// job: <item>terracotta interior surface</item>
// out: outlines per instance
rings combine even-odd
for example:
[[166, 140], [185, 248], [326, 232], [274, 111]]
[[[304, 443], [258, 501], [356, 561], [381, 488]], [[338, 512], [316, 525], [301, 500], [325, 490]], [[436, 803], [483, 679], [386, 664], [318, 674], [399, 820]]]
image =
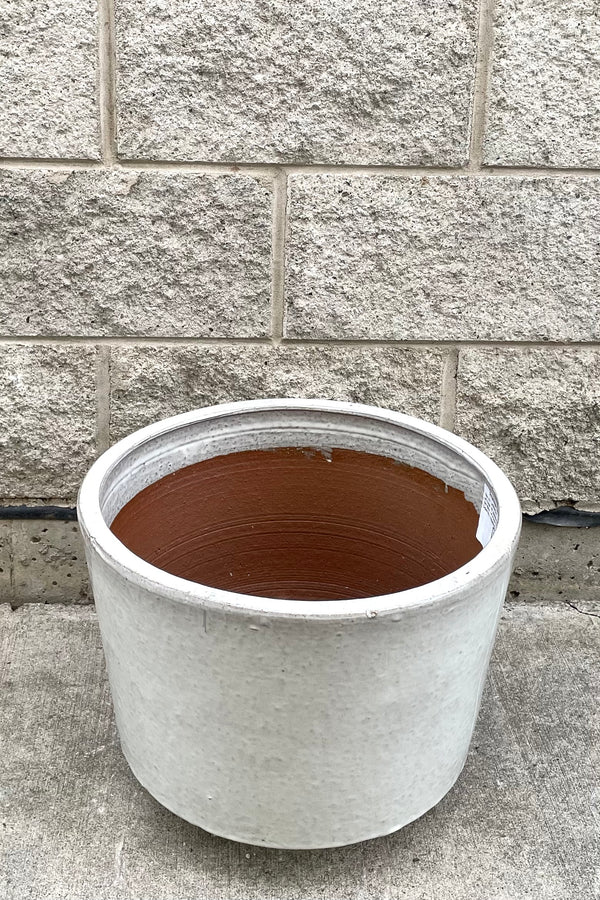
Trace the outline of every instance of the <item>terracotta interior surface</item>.
[[479, 514], [462, 493], [422, 470], [380, 456], [352, 450], [334, 449], [330, 454], [306, 447], [238, 452], [202, 461], [170, 474], [140, 492], [117, 514], [111, 530], [135, 554], [167, 572], [199, 583], [240, 593], [294, 600], [344, 599], [369, 597], [405, 590], [444, 576], [472, 559], [482, 548], [475, 536]]

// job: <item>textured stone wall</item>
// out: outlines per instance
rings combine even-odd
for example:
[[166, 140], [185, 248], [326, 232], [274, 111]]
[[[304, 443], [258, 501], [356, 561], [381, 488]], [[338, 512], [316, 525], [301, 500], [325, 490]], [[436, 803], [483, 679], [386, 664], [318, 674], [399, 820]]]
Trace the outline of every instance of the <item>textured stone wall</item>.
[[[321, 396], [389, 406], [436, 421], [477, 443], [508, 472], [528, 512], [573, 500], [586, 509], [600, 506], [600, 13], [594, 0], [227, 0], [0, 0], [0, 504], [71, 504], [86, 467], [111, 442], [157, 417], [220, 401], [269, 395]], [[61, 559], [79, 565], [70, 523], [43, 531], [39, 522], [0, 530], [0, 589], [17, 597], [22, 566], [53, 559], [58, 568], [57, 593], [72, 576], [83, 598], [82, 580]]]

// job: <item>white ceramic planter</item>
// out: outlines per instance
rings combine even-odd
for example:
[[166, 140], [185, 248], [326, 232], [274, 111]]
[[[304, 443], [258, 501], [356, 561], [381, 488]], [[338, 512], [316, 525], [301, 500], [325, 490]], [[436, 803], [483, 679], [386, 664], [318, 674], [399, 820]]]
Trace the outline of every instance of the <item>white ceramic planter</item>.
[[[200, 409], [147, 427], [116, 444], [96, 462], [82, 484], [78, 506], [123, 751], [136, 777], [159, 802], [185, 819], [213, 833], [247, 843], [286, 848], [316, 848], [343, 845], [390, 833], [422, 815], [442, 798], [455, 782], [465, 761], [520, 529], [520, 506], [509, 481], [487, 457], [461, 439], [433, 425], [394, 412], [355, 404], [299, 400], [261, 400]], [[132, 498], [170, 473], [211, 458], [257, 449], [316, 447], [322, 459], [335, 461], [336, 448], [377, 455], [429, 473], [464, 494], [485, 547], [454, 571], [421, 586], [361, 599], [315, 600], [273, 599], [206, 586], [161, 570], [129, 550], [108, 527]], [[348, 560], [358, 580], [378, 530], [362, 529]], [[436, 542], [425, 551], [408, 530], [398, 557], [427, 556], [434, 562]], [[424, 533], [439, 528], [445, 514], [440, 505], [425, 516]], [[346, 532], [331, 553], [343, 560]], [[306, 550], [307, 565], [314, 565], [316, 549]], [[353, 522], [343, 521], [354, 541]], [[277, 544], [277, 517], [270, 532]], [[253, 478], [247, 478], [248, 492], [256, 489]], [[488, 512], [480, 513], [485, 492]], [[327, 582], [327, 556], [322, 577]], [[327, 541], [327, 527], [318, 541]]]

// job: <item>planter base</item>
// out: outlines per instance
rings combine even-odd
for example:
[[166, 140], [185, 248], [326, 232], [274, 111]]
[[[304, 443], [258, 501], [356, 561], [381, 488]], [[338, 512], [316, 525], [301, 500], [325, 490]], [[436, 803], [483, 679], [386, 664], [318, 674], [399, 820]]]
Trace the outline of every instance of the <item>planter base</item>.
[[168, 798], [159, 797], [139, 778], [131, 761], [125, 754], [131, 770], [137, 781], [159, 804], [178, 817], [214, 836], [239, 843], [260, 847], [284, 850], [313, 850], [341, 848], [391, 835], [419, 819], [442, 801], [455, 785], [464, 767], [465, 759], [458, 772], [444, 791], [425, 807], [415, 812], [398, 823], [373, 831], [353, 835], [351, 839], [343, 838], [336, 840], [330, 836], [313, 842], [304, 842], [284, 843], [267, 839], [263, 840], [254, 832], [233, 832], [227, 829], [220, 830], [215, 829], [210, 818], [206, 819], [190, 818], [187, 810], [183, 811], [173, 806]]

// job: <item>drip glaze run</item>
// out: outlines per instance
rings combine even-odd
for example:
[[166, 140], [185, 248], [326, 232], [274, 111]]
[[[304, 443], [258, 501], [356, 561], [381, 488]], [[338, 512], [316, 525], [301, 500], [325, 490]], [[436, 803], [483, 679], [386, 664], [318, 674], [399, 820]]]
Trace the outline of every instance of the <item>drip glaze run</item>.
[[292, 600], [321, 600], [363, 598], [401, 591], [433, 581], [461, 567], [482, 549], [475, 536], [479, 514], [463, 493], [424, 471], [384, 457], [353, 450], [335, 449], [328, 453], [310, 448], [280, 448], [239, 452], [198, 462], [168, 475], [138, 493], [119, 512], [110, 528], [131, 551], [160, 569], [189, 580], [238, 593]]

